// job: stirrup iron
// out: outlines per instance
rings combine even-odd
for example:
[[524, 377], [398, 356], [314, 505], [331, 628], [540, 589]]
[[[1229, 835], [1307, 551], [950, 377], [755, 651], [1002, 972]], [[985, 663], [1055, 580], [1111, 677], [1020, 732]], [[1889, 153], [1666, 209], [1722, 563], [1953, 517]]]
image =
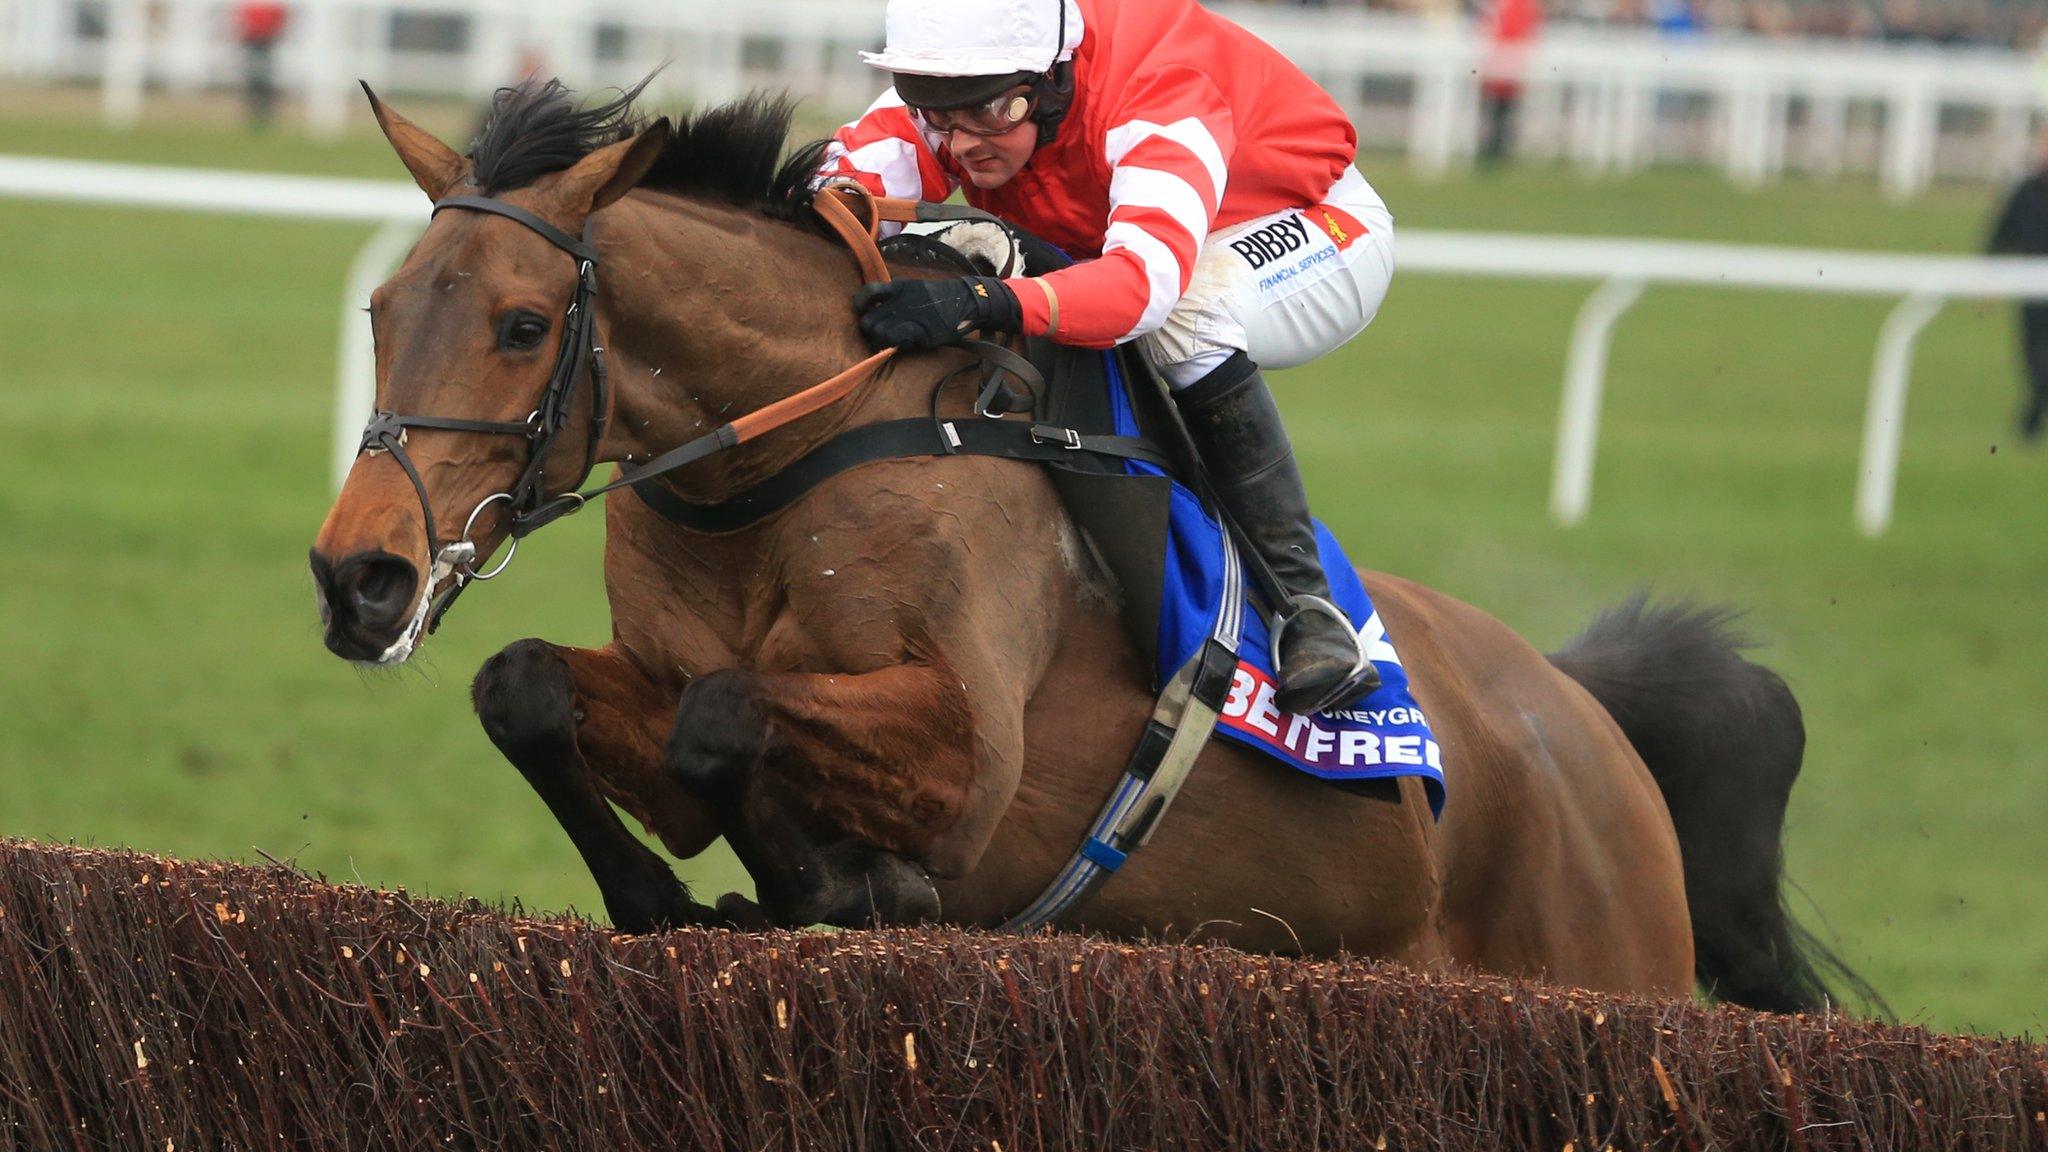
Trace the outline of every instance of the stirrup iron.
[[1368, 686], [1377, 688], [1379, 679], [1377, 670], [1367, 655], [1363, 641], [1347, 615], [1327, 598], [1306, 594], [1293, 594], [1273, 616], [1270, 629], [1269, 654], [1276, 677], [1280, 675], [1282, 639], [1289, 628], [1306, 615], [1321, 614], [1334, 620], [1352, 639], [1355, 657], [1352, 667], [1338, 684], [1301, 714], [1317, 714], [1350, 702], [1365, 692]]

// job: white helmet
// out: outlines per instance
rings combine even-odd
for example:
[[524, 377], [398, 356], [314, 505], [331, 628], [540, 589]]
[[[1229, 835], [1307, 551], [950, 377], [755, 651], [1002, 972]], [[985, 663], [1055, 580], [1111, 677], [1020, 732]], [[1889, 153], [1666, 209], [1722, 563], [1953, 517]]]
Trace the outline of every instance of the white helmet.
[[886, 17], [886, 48], [880, 53], [862, 52], [866, 64], [900, 75], [951, 77], [968, 77], [1050, 72], [1057, 63], [1070, 59], [1082, 40], [1084, 29], [1077, 0], [888, 0]]

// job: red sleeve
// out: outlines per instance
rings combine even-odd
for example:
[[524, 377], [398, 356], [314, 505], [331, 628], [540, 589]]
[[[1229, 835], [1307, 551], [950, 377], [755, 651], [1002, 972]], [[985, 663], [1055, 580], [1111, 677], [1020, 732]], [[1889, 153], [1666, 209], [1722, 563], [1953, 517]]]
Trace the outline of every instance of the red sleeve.
[[1140, 337], [1160, 327], [1187, 289], [1200, 249], [1211, 230], [1224, 195], [1235, 140], [1232, 113], [1209, 77], [1178, 65], [1141, 79], [1132, 86], [1103, 143], [1111, 169], [1110, 208], [1101, 257], [1039, 278], [1037, 283], [1010, 282], [1022, 303], [1026, 331], [1072, 345], [1105, 348]]
[[932, 147], [892, 87], [860, 119], [840, 129], [829, 144], [821, 174], [824, 178], [851, 177], [879, 196], [944, 202], [952, 193], [956, 183], [941, 165]]

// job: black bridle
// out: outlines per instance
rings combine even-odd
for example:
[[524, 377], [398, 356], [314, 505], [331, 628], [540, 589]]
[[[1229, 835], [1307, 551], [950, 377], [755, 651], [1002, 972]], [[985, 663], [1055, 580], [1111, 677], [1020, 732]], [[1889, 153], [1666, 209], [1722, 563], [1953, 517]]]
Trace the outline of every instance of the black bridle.
[[[427, 629], [430, 633], [469, 580], [489, 580], [502, 573], [516, 552], [518, 540], [535, 528], [581, 506], [585, 498], [576, 491], [595, 468], [609, 418], [610, 398], [603, 347], [597, 343], [595, 312], [597, 251], [590, 241], [588, 224], [581, 239], [570, 236], [534, 213], [488, 196], [451, 196], [436, 203], [433, 210], [456, 209], [495, 214], [522, 224], [577, 260], [577, 283], [564, 318], [562, 337], [550, 378], [534, 411], [523, 421], [489, 421], [377, 411], [362, 434], [358, 452], [389, 452], [405, 472], [418, 495], [425, 519], [429, 561], [429, 589], [441, 568], [458, 580], [432, 604]], [[523, 436], [529, 443], [527, 463], [509, 490], [486, 497], [469, 515], [458, 538], [443, 546], [425, 484], [405, 447], [408, 428]], [[569, 423], [578, 384], [587, 366], [593, 392], [590, 437], [581, 472], [569, 492], [551, 499], [545, 493], [544, 465], [555, 440]], [[512, 519], [511, 550], [497, 567], [487, 572], [477, 570], [477, 547], [469, 536], [483, 510], [503, 500]]]

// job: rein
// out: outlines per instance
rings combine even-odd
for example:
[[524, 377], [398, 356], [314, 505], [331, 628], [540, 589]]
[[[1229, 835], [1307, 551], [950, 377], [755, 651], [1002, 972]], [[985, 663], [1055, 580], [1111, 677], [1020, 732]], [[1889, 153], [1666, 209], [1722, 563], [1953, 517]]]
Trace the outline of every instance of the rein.
[[[568, 492], [523, 511], [515, 507], [513, 532], [516, 539], [583, 507], [591, 500], [631, 485], [646, 493], [648, 481], [717, 453], [748, 443], [835, 403], [875, 376], [899, 350], [887, 347], [827, 379], [730, 422], [632, 468], [622, 467], [620, 478], [592, 490]], [[842, 183], [821, 188], [812, 205], [848, 246], [866, 282], [889, 282], [893, 277], [877, 243], [880, 223], [959, 218], [965, 213], [978, 220], [986, 215], [977, 210], [874, 197], [858, 184]], [[1033, 380], [1037, 370], [1007, 349], [980, 341], [965, 341], [967, 347], [1004, 370]], [[867, 208], [867, 220], [859, 220], [852, 203]], [[576, 487], [587, 477], [594, 464], [586, 468]], [[595, 442], [588, 455], [595, 457]]]

